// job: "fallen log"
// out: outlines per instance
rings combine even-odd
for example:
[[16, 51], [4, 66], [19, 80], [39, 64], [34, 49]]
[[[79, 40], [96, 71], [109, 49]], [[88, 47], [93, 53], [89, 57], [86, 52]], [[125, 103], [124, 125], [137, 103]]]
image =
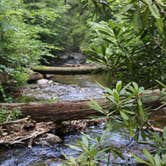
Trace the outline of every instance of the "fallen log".
[[[0, 106], [2, 108], [6, 108], [10, 110], [18, 109], [21, 110], [23, 116], [28, 116], [29, 114], [32, 118], [33, 119], [37, 121], [62, 121], [69, 120], [84, 119], [88, 117], [88, 116], [99, 115], [99, 113], [98, 113], [91, 108], [89, 106], [90, 100], [85, 100], [81, 101], [71, 101], [52, 103], [8, 103], [1, 103]], [[99, 104], [103, 107], [108, 107], [108, 103], [107, 101], [102, 99], [100, 102], [98, 99]]]
[[[27, 116], [30, 115], [34, 120], [39, 121], [60, 121], [71, 120], [86, 119], [93, 116], [101, 115], [101, 114], [90, 107], [90, 100], [84, 100], [80, 101], [67, 101], [52, 103], [43, 103], [39, 102], [35, 103], [0, 103], [0, 108], [6, 108], [10, 110], [13, 110], [18, 109], [22, 111], [23, 116]], [[141, 94], [143, 99], [143, 103], [148, 105], [151, 106], [158, 106], [161, 101], [161, 97], [166, 103], [166, 99], [164, 99], [160, 90], [148, 90]], [[99, 100], [95, 100], [98, 102], [100, 106], [106, 109], [111, 109], [112, 106], [108, 100], [104, 99], [97, 99]]]
[[97, 73], [102, 71], [106, 69], [102, 66], [88, 65], [78, 65], [76, 66], [61, 66], [57, 67], [51, 66], [36, 66], [32, 67], [32, 69], [33, 71], [38, 72], [44, 74], [82, 74]]

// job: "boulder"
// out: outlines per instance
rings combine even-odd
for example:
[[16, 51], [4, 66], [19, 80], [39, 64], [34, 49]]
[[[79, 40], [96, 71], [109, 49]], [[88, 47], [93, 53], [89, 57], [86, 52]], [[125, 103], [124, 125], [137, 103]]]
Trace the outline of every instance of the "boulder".
[[37, 81], [37, 84], [40, 85], [45, 85], [52, 84], [54, 82], [51, 80], [45, 79], [41, 79]]
[[31, 72], [29, 75], [28, 83], [34, 83], [41, 79], [45, 78], [44, 77], [41, 73], [35, 72]]
[[39, 144], [43, 146], [51, 146], [56, 144], [62, 142], [61, 138], [55, 135], [50, 133], [46, 133], [43, 137], [38, 138], [35, 142], [37, 144]]

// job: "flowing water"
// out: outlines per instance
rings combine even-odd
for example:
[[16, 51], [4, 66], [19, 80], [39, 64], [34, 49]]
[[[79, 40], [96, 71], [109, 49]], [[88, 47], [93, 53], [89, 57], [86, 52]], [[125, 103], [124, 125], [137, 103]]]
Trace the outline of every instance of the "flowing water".
[[[24, 147], [19, 147], [6, 150], [2, 149], [0, 152], [0, 162], [1, 166], [58, 166], [62, 164], [62, 159], [64, 159], [63, 154], [65, 154], [69, 157], [71, 156], [75, 157], [78, 156], [78, 151], [72, 149], [67, 146], [67, 144], [72, 144], [76, 143], [78, 139], [83, 135], [79, 134], [74, 133], [76, 134], [72, 134], [64, 136], [62, 144], [58, 144], [48, 147], [50, 146], [35, 146], [31, 149]], [[122, 132], [119, 127], [116, 126], [116, 129], [113, 130], [108, 133], [107, 134], [104, 142], [103, 143], [108, 146], [125, 147], [125, 146], [129, 141], [129, 139], [126, 133]], [[120, 159], [122, 158], [117, 158], [114, 162], [113, 166], [128, 166], [126, 165], [134, 166], [134, 160], [131, 160], [131, 153], [135, 153], [141, 155], [143, 146], [145, 149], [145, 145], [139, 145], [135, 143], [134, 145], [129, 148], [123, 149], [122, 151], [125, 157], [125, 160]], [[94, 137], [98, 135], [104, 134], [104, 128], [105, 124], [101, 123], [96, 126], [90, 126], [85, 132], [85, 133], [90, 134], [91, 137]], [[113, 160], [113, 156], [109, 156], [112, 158]]]
[[[50, 84], [42, 85], [32, 84], [23, 89], [22, 98], [28, 97], [32, 98], [36, 98], [38, 100], [55, 100], [53, 99], [62, 100], [79, 100], [95, 98], [99, 98], [103, 97], [103, 89], [96, 84], [96, 81], [103, 85], [108, 86], [110, 82], [108, 78], [101, 75], [74, 75], [66, 76], [54, 75], [51, 79], [55, 81]], [[64, 158], [63, 154], [66, 154], [68, 156], [74, 156], [74, 157], [78, 156], [78, 152], [68, 147], [66, 144], [72, 144], [76, 142], [83, 134], [75, 133], [64, 136], [62, 144], [56, 144], [52, 146], [34, 146], [32, 149], [22, 146], [14, 148], [0, 148], [0, 165], [3, 166], [56, 166], [61, 165], [62, 161]], [[104, 144], [110, 146], [122, 147], [122, 151], [125, 157], [125, 161], [118, 157], [114, 162], [113, 166], [118, 166], [122, 165], [125, 166], [129, 165], [134, 166], [134, 160], [131, 159], [131, 153], [141, 154], [144, 146], [145, 149], [145, 145], [137, 144], [135, 141], [134, 145], [129, 148], [123, 148], [129, 141], [128, 136], [125, 131], [121, 132], [122, 126], [113, 124], [117, 126], [107, 134]], [[97, 135], [103, 135], [104, 131], [105, 123], [101, 123], [95, 126], [91, 126], [86, 129], [85, 133], [89, 134], [93, 137]], [[158, 119], [157, 115], [154, 120]]]
[[94, 75], [50, 75], [52, 82], [44, 84], [31, 84], [22, 89], [22, 93], [17, 100], [17, 102], [19, 101], [23, 102], [27, 100], [48, 101], [56, 100], [60, 101], [77, 100], [96, 99], [104, 97], [103, 96], [103, 89], [97, 84], [100, 84], [104, 86], [108, 86], [109, 82], [107, 74], [98, 74]]

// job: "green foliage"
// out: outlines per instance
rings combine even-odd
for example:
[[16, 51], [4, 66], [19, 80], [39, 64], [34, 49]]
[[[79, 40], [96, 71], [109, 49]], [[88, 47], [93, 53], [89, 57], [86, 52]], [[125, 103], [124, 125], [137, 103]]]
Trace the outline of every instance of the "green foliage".
[[134, 57], [133, 57], [138, 50], [140, 46], [142, 43], [139, 38], [139, 36], [136, 36], [133, 32], [133, 31], [132, 27], [128, 24], [120, 22], [120, 23], [113, 21], [110, 20], [109, 22], [92, 23], [92, 28], [94, 31], [94, 35], [96, 36], [93, 40], [87, 53], [91, 56], [89, 57], [92, 61], [96, 61], [100, 63], [105, 65], [112, 70], [115, 71], [119, 70], [120, 68], [124, 70], [132, 70], [132, 66], [134, 62]]
[[55, 51], [60, 49], [61, 48], [57, 46], [57, 29], [56, 20], [61, 17], [59, 16], [64, 12], [66, 11], [66, 7], [63, 5], [62, 1], [58, 2], [51, 0], [33, 0], [35, 1], [29, 0], [24, 0], [24, 4], [26, 11], [24, 15], [24, 19], [27, 24], [35, 30], [39, 40], [42, 42], [45, 47], [45, 50], [42, 50], [42, 55], [47, 56], [53, 56], [53, 54]]
[[92, 23], [92, 43], [89, 50], [84, 52], [90, 54], [89, 58], [93, 61], [104, 64], [111, 69], [112, 73], [117, 75], [120, 72], [127, 73], [127, 77], [138, 82], [140, 80], [145, 82], [152, 83], [156, 79], [164, 81], [166, 77], [165, 75], [166, 57], [166, 52], [165, 48], [166, 42], [166, 16], [164, 11], [166, 4], [162, 1], [157, 1], [147, 0], [135, 1], [125, 0], [127, 1], [117, 0], [113, 1], [109, 0], [105, 1], [111, 10], [112, 17], [110, 17], [110, 20], [106, 22]]
[[67, 10], [62, 14], [61, 13], [61, 18], [57, 19], [56, 23], [57, 31], [57, 35], [56, 39], [60, 46], [65, 50], [62, 50], [66, 52], [75, 51], [80, 51], [80, 47], [83, 45], [86, 45], [87, 40], [88, 36], [88, 30], [87, 23], [90, 18], [91, 20], [92, 14], [90, 10], [86, 10], [84, 3], [80, 3], [80, 1], [76, 0], [69, 0], [66, 2], [66, 6]]
[[[116, 88], [111, 90], [111, 89], [103, 87], [105, 90], [105, 95], [108, 100], [111, 104], [111, 109], [109, 110], [105, 110], [101, 108], [98, 104], [93, 102], [91, 106], [98, 111], [103, 113], [107, 118], [111, 117], [112, 119], [116, 120], [117, 116], [114, 115], [119, 115], [124, 124], [127, 128], [128, 129], [131, 136], [138, 136], [136, 135], [135, 134], [135, 129], [137, 129], [136, 133], [137, 132], [143, 134], [144, 134], [142, 128], [146, 126], [147, 118], [148, 117], [143, 107], [142, 103], [142, 99], [141, 94], [143, 93], [144, 89], [143, 87], [138, 87], [138, 85], [134, 82], [126, 85], [123, 88], [121, 80], [116, 84]], [[119, 121], [119, 116], [118, 119]]]
[[145, 128], [148, 128], [148, 117], [146, 112], [142, 104], [142, 100], [141, 95], [143, 93], [144, 89], [140, 87], [134, 82], [130, 83], [123, 87], [121, 80], [116, 85], [115, 89], [104, 88], [106, 97], [111, 104], [110, 110], [106, 110], [102, 108], [99, 104], [92, 100], [91, 107], [102, 114], [106, 117], [107, 121], [105, 132], [101, 134], [95, 138], [93, 138], [87, 135], [83, 135], [82, 139], [75, 145], [68, 145], [73, 149], [77, 150], [80, 154], [78, 158], [71, 158], [65, 157], [69, 160], [64, 165], [79, 165], [83, 163], [88, 166], [92, 166], [99, 165], [101, 161], [108, 165], [111, 163], [110, 158], [110, 154], [114, 154], [114, 158], [119, 157], [123, 158], [123, 156], [120, 149], [105, 144], [105, 140], [108, 140], [107, 133], [113, 128], [112, 122], [116, 121], [121, 122], [121, 126], [123, 126], [122, 130], [126, 133], [126, 128], [131, 137], [130, 141], [122, 148], [128, 147], [134, 140], [142, 142], [143, 139], [145, 141], [142, 143], [149, 144], [153, 149], [154, 155], [145, 149], [143, 151], [145, 159], [143, 159], [138, 156], [133, 154], [134, 157], [138, 163], [144, 164], [148, 166], [164, 166], [166, 160], [165, 156], [166, 152], [166, 128], [163, 129], [163, 134], [161, 135], [150, 130], [145, 130]]
[[137, 162], [143, 164], [147, 166], [165, 166], [166, 160], [166, 155], [162, 155], [160, 156], [157, 154], [156, 153], [153, 157], [152, 153], [151, 155], [150, 152], [145, 149], [144, 148], [143, 152], [146, 158], [146, 160], [144, 160], [137, 156], [134, 156]]
[[21, 0], [17, 0], [13, 2], [12, 2], [8, 0], [2, 0], [0, 3], [0, 71], [5, 73], [10, 76], [10, 77], [15, 79], [18, 84], [21, 84], [26, 80], [24, 74], [23, 75], [23, 79], [21, 79], [21, 73], [23, 73], [24, 69], [24, 67], [29, 67], [38, 60], [42, 51], [43, 46], [41, 42], [37, 39], [36, 33], [33, 28], [29, 26], [24, 22], [24, 17], [23, 17], [25, 10], [24, 12], [23, 4]]
[[0, 111], [0, 124], [6, 122], [10, 122], [8, 121], [16, 120], [19, 116], [20, 118], [21, 114], [20, 110], [15, 109], [17, 110], [11, 110], [13, 111], [8, 110], [5, 108], [1, 108]]
[[[56, 41], [55, 37], [56, 33], [55, 22], [59, 15], [57, 11], [61, 7], [57, 5], [58, 3], [54, 1], [36, 1], [24, 0], [26, 1], [18, 0], [13, 1], [7, 0], [2, 0], [0, 3], [0, 72], [9, 76], [7, 82], [2, 84], [4, 94], [9, 92], [13, 89], [24, 84], [28, 78], [28, 68], [29, 68], [38, 62], [41, 56], [52, 56], [52, 51], [59, 49], [56, 45]], [[2, 100], [4, 95], [2, 93]]]
[[101, 161], [107, 163], [108, 166], [110, 164], [108, 151], [109, 152], [111, 151], [113, 155], [115, 158], [119, 157], [123, 158], [123, 157], [120, 150], [117, 148], [113, 146], [105, 146], [104, 142], [107, 136], [107, 132], [109, 131], [107, 131], [101, 136], [99, 136], [95, 138], [93, 138], [88, 135], [83, 135], [80, 141], [78, 141], [77, 145], [67, 145], [72, 149], [77, 150], [77, 151], [82, 154], [77, 158], [69, 157], [65, 156], [67, 160], [64, 164], [64, 166], [70, 165], [74, 166], [72, 165], [78, 166], [76, 165], [89, 166], [94, 166], [98, 165]]

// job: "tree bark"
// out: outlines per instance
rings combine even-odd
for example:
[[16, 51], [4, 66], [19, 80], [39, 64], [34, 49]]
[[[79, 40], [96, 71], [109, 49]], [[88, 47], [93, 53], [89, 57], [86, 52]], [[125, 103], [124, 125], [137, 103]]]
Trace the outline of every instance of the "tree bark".
[[[43, 103], [39, 102], [35, 103], [0, 103], [0, 108], [6, 108], [10, 110], [19, 109], [22, 111], [23, 116], [27, 116], [30, 115], [34, 120], [39, 121], [60, 121], [71, 120], [86, 119], [91, 116], [95, 116], [100, 115], [102, 114], [98, 112], [93, 109], [89, 106], [90, 102], [90, 100], [83, 100], [81, 101], [68, 101], [53, 103]], [[152, 107], [155, 106], [155, 107], [161, 104], [161, 99], [162, 97], [162, 101], [166, 102], [166, 97], [163, 98], [162, 94], [160, 90], [152, 90], [154, 91], [148, 90], [150, 91], [146, 91], [142, 94], [143, 103], [147, 105]], [[101, 100], [96, 100], [99, 104], [102, 107], [106, 109], [111, 109], [112, 105], [111, 104], [108, 100], [104, 99], [99, 99]]]
[[[99, 113], [98, 113], [89, 106], [90, 102], [90, 100], [85, 100], [81, 101], [71, 101], [52, 103], [43, 103], [39, 102], [35, 103], [1, 103], [0, 106], [2, 108], [6, 108], [10, 110], [18, 109], [21, 110], [23, 116], [28, 116], [29, 114], [32, 118], [33, 119], [37, 121], [62, 121], [69, 120], [84, 119], [88, 117], [89, 116], [99, 115]], [[102, 99], [101, 102], [99, 99], [98, 101], [101, 106], [107, 108], [109, 104], [107, 101]]]

